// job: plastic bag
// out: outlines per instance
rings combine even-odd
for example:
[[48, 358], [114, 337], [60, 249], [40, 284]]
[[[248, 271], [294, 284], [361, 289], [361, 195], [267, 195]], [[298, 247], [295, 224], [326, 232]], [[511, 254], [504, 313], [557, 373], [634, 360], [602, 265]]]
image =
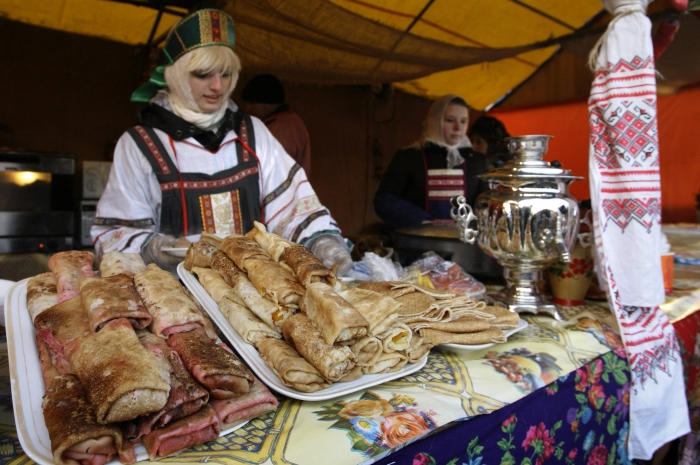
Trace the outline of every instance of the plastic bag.
[[467, 273], [456, 263], [445, 260], [434, 252], [426, 252], [417, 260], [405, 268], [407, 281], [441, 290], [447, 290], [457, 294], [464, 295], [476, 300], [484, 295], [486, 291], [486, 286]]
[[374, 282], [379, 281], [397, 281], [401, 280], [405, 274], [403, 268], [398, 263], [394, 263], [389, 257], [382, 257], [372, 252], [366, 252], [362, 259], [361, 263], [365, 266], [369, 273], [370, 280]]

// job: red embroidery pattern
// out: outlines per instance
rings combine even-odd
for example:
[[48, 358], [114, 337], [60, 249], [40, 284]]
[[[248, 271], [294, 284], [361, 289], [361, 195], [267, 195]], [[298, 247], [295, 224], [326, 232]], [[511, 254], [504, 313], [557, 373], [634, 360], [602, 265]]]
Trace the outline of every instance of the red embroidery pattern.
[[170, 170], [165, 159], [163, 154], [159, 150], [155, 143], [150, 136], [143, 127], [138, 125], [134, 127], [151, 152], [160, 167], [163, 174], [170, 174]]
[[248, 137], [247, 126], [244, 118], [241, 122], [240, 130], [241, 134], [241, 138], [245, 143], [246, 145], [241, 144], [242, 150], [242, 157], [244, 162], [248, 162], [250, 158], [250, 154], [246, 148], [246, 146], [248, 143]]
[[239, 192], [240, 191], [236, 190], [231, 192], [231, 196], [233, 219], [233, 229], [232, 234], [243, 234], [242, 217], [240, 199]]
[[[248, 176], [257, 175], [258, 171], [258, 167], [252, 167], [241, 171], [232, 176], [223, 179], [208, 181], [183, 181], [183, 185], [184, 189], [205, 189], [223, 187], [230, 185]], [[180, 181], [174, 181], [172, 182], [162, 183], [160, 186], [162, 192], [178, 189], [180, 188]]]
[[616, 224], [623, 230], [633, 221], [637, 221], [649, 231], [655, 223], [660, 224], [661, 220], [661, 206], [660, 199], [656, 198], [649, 198], [629, 199], [602, 199], [602, 205], [604, 221], [602, 225], [605, 229], [610, 221]]
[[212, 234], [216, 233], [216, 229], [211, 199], [210, 195], [204, 195], [199, 197], [200, 203], [200, 211], [202, 216], [202, 220], [203, 230], [207, 232]]
[[211, 38], [212, 42], [221, 42], [221, 33], [219, 13], [215, 12], [211, 12], [210, 16], [211, 18], [211, 33], [212, 37]]

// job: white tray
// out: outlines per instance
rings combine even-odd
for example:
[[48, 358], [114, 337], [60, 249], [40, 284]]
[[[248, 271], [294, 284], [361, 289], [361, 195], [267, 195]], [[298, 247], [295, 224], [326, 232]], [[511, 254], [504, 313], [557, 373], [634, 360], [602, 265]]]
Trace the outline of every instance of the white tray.
[[215, 302], [201, 285], [195, 276], [187, 271], [184, 267], [184, 261], [177, 266], [178, 274], [187, 287], [199, 301], [222, 332], [228, 339], [248, 365], [267, 386], [277, 392], [289, 397], [302, 400], [317, 401], [331, 399], [349, 394], [392, 380], [402, 377], [420, 370], [425, 364], [427, 360], [427, 356], [417, 363], [407, 365], [401, 370], [395, 372], [382, 374], [366, 374], [355, 380], [348, 382], [334, 383], [328, 388], [312, 393], [307, 393], [285, 386], [280, 379], [265, 363], [254, 346], [246, 342], [232, 327]]
[[[472, 345], [450, 344], [442, 344], [437, 347], [447, 351], [458, 353], [462, 353], [471, 352], [484, 349], [489, 348], [497, 344], [495, 343], [487, 343], [489, 344]], [[523, 319], [520, 319], [516, 327], [510, 330], [504, 331], [505, 335], [508, 337], [524, 329], [529, 325], [527, 321]]]
[[[45, 390], [36, 343], [34, 327], [26, 303], [26, 288], [29, 277], [15, 284], [9, 289], [5, 303], [5, 318], [13, 408], [18, 438], [25, 453], [34, 461], [43, 465], [54, 465], [49, 436], [43, 417], [42, 400]], [[137, 461], [148, 460], [148, 455], [144, 446], [140, 443], [135, 446]], [[226, 435], [245, 425], [246, 423], [221, 431], [220, 436]], [[119, 464], [118, 458], [109, 462], [109, 464]]]

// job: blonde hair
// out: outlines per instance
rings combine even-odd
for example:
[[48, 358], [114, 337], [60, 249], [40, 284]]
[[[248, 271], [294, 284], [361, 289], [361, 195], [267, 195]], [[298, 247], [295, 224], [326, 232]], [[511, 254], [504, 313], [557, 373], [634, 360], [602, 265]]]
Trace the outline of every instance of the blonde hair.
[[241, 69], [240, 59], [231, 48], [223, 46], [208, 46], [198, 48], [190, 52], [191, 56], [186, 68], [188, 72], [195, 72], [201, 74], [208, 74], [213, 72], [230, 73], [232, 77], [230, 89], [225, 94], [230, 95], [236, 85]]

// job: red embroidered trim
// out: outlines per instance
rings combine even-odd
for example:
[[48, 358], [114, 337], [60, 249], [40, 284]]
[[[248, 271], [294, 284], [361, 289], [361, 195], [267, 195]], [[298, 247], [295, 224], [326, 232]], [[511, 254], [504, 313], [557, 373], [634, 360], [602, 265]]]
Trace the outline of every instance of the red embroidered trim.
[[200, 203], [200, 208], [202, 219], [203, 230], [207, 232], [212, 234], [216, 233], [216, 229], [214, 220], [212, 204], [210, 195], [203, 195], [199, 197]]
[[135, 130], [138, 132], [142, 139], [149, 149], [159, 165], [163, 174], [170, 174], [170, 170], [164, 157], [158, 149], [155, 143], [148, 134], [142, 126], [135, 126]]
[[[210, 181], [183, 181], [183, 188], [188, 190], [201, 189], [205, 189], [223, 187], [230, 185], [250, 175], [257, 175], [258, 171], [258, 167], [252, 167], [241, 171], [230, 177], [222, 179]], [[174, 182], [162, 183], [160, 186], [162, 191], [168, 191], [180, 188], [180, 181], [172, 181]]]

